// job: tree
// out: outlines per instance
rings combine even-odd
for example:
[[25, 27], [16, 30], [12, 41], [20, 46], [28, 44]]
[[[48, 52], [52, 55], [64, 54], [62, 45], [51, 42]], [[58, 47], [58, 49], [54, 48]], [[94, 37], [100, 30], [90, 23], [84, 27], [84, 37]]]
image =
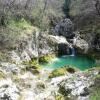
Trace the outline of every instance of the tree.
[[98, 14], [100, 17], [100, 0], [95, 0], [96, 2], [95, 7]]
[[64, 7], [63, 5], [63, 10], [66, 16], [66, 17], [70, 17], [69, 12], [70, 8], [71, 0], [65, 0]]

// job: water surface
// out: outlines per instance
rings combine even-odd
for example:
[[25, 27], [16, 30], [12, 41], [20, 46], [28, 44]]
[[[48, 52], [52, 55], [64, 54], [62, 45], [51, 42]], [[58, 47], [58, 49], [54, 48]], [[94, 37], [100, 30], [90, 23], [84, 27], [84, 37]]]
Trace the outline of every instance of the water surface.
[[59, 57], [54, 59], [48, 63], [46, 63], [42, 64], [43, 67], [56, 69], [62, 67], [67, 66], [65, 65], [69, 65], [77, 68], [81, 70], [83, 70], [91, 68], [95, 66], [95, 61], [94, 60], [89, 58], [85, 56], [61, 56], [63, 57]]

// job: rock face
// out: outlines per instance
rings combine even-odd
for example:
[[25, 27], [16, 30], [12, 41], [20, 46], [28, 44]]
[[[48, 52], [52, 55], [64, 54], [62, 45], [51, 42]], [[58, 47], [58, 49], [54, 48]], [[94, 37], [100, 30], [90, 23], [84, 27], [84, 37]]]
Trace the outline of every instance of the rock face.
[[[88, 71], [83, 72], [79, 71], [78, 71], [74, 73], [68, 73], [68, 72], [63, 76], [55, 77], [50, 79], [49, 76], [52, 70], [45, 69], [41, 69], [37, 76], [35, 73], [28, 70], [23, 70], [25, 69], [25, 65], [17, 64], [5, 63], [1, 63], [2, 67], [1, 65], [0, 73], [2, 70], [2, 72], [6, 74], [6, 76], [2, 78], [1, 77], [1, 73], [0, 76], [0, 100], [36, 100], [56, 100], [59, 96], [64, 98], [64, 100], [70, 99], [73, 100], [89, 100], [90, 93], [89, 89], [91, 89], [91, 86], [94, 86], [94, 79], [96, 76], [97, 74], [98, 76], [100, 75], [100, 71], [99, 69], [95, 69]], [[100, 82], [98, 79], [96, 82]]]
[[82, 38], [86, 41], [88, 42], [90, 50], [94, 49], [100, 51], [100, 40], [99, 42], [100, 38], [100, 29], [99, 31], [100, 27], [100, 12], [99, 14], [100, 8], [100, 0], [79, 0], [81, 1], [77, 0], [71, 0], [69, 11], [70, 17], [74, 20], [72, 20], [75, 25], [75, 29], [82, 32], [80, 32]]
[[[83, 99], [88, 100], [89, 100], [89, 96], [90, 94], [89, 90], [92, 85], [94, 84], [93, 79], [94, 76], [97, 75], [99, 75], [95, 71], [92, 73], [90, 72], [87, 74], [87, 78], [86, 75], [85, 77], [86, 73], [78, 73], [74, 74], [74, 77], [73, 75], [71, 76], [67, 79], [67, 78], [61, 82], [60, 81], [59, 88], [59, 92], [65, 96], [65, 99], [67, 95], [71, 100], [72, 97], [72, 100], [74, 100], [74, 98], [77, 98], [75, 100], [85, 100]], [[75, 78], [75, 79], [71, 81], [72, 77]]]
[[20, 98], [19, 94], [19, 90], [16, 86], [12, 81], [11, 79], [6, 79], [8, 80], [4, 80], [0, 81], [0, 100], [18, 100], [19, 96]]
[[64, 55], [71, 55], [70, 47], [66, 44], [62, 43], [58, 45], [58, 54], [59, 56]]
[[71, 20], [67, 18], [63, 20], [58, 23], [55, 27], [53, 31], [54, 35], [61, 36], [63, 36], [67, 38], [73, 38], [74, 34], [73, 33], [73, 24]]
[[78, 54], [79, 53], [83, 53], [81, 52], [86, 53], [87, 53], [90, 47], [89, 46], [88, 42], [83, 39], [82, 40], [79, 36], [78, 39], [76, 36], [73, 41], [74, 41], [74, 45], [77, 49]]
[[[28, 61], [32, 59], [30, 58], [33, 58], [44, 55], [51, 53], [54, 53], [55, 51], [56, 46], [58, 43], [56, 40], [54, 43], [53, 39], [54, 41], [53, 37], [49, 37], [48, 33], [47, 35], [39, 32], [37, 31], [35, 32], [32, 33], [32, 32], [27, 35], [25, 33], [21, 39], [21, 37], [20, 35], [21, 40], [17, 43], [15, 43], [15, 47], [14, 48], [16, 49], [11, 48], [13, 49], [9, 51], [8, 50], [7, 55], [9, 55], [9, 60], [12, 60], [13, 62], [20, 63], [23, 61]], [[9, 49], [3, 46], [4, 48], [1, 49], [7, 50]], [[13, 47], [11, 44], [10, 47], [12, 46]], [[9, 41], [11, 41], [10, 39]]]

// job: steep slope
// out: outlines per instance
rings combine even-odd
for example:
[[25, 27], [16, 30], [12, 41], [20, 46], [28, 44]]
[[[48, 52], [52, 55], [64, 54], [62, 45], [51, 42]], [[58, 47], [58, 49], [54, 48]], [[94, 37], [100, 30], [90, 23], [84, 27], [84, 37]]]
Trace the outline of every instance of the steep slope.
[[[100, 0], [71, 0], [69, 13], [71, 18], [73, 21], [75, 25], [75, 30], [78, 31], [79, 35], [80, 33], [81, 38], [85, 39], [88, 43], [90, 48], [90, 52], [91, 51], [99, 52], [96, 54], [99, 54], [100, 50], [100, 12], [99, 14], [100, 8]], [[93, 53], [94, 52], [90, 53], [93, 54]]]

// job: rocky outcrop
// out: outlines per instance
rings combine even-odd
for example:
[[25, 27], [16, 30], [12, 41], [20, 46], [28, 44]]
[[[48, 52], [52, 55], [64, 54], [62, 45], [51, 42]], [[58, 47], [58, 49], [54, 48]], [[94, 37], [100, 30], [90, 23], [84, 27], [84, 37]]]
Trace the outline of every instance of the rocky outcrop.
[[71, 0], [69, 13], [72, 20], [75, 25], [75, 30], [81, 31], [80, 32], [80, 34], [83, 39], [88, 42], [89, 46], [89, 49], [92, 50], [96, 50], [100, 51], [100, 40], [99, 42], [100, 38], [100, 29], [99, 31], [100, 27], [100, 15], [98, 11], [98, 10], [100, 6], [100, 0], [79, 0], [81, 1], [77, 0]]
[[[99, 68], [97, 69], [91, 69], [90, 71], [86, 71], [84, 72], [78, 71], [74, 73], [70, 73], [68, 72], [63, 75], [64, 76], [55, 77], [50, 79], [49, 76], [52, 70], [48, 69], [42, 69], [41, 68], [40, 73], [36, 74], [33, 72], [33, 73], [29, 70], [25, 69], [26, 65], [16, 64], [2, 62], [0, 72], [2, 71], [2, 72], [6, 74], [5, 78], [3, 75], [3, 78], [0, 78], [0, 99], [3, 100], [7, 99], [10, 100], [17, 100], [21, 99], [28, 100], [48, 100], [48, 99], [55, 100], [58, 96], [62, 96], [65, 100], [67, 99], [78, 100], [84, 100], [84, 98], [87, 100], [89, 100], [90, 93], [89, 89], [94, 85], [94, 79], [98, 74], [99, 76], [100, 72]], [[0, 76], [1, 77], [1, 73]]]
[[[6, 53], [10, 61], [18, 63], [21, 63], [23, 61], [28, 61], [32, 59], [30, 58], [33, 58], [44, 55], [51, 53], [54, 53], [56, 48], [56, 46], [58, 43], [58, 41], [52, 41], [54, 40], [52, 36], [51, 38], [50, 36], [43, 33], [39, 32], [39, 30], [33, 31], [35, 30], [31, 31], [32, 32], [18, 37], [22, 40], [13, 40], [17, 42], [13, 42], [14, 41], [9, 39], [11, 38], [6, 37], [10, 42], [10, 44], [8, 41], [8, 44], [6, 41], [1, 41], [5, 43], [3, 44], [7, 43], [9, 46], [9, 48], [4, 45], [1, 47], [0, 45], [0, 47], [6, 51], [3, 53]], [[13, 45], [11, 45], [11, 41], [15, 44]], [[11, 50], [8, 49], [11, 48]], [[5, 39], [4, 37], [3, 39]]]
[[88, 43], [88, 42], [83, 39], [82, 39], [78, 36], [79, 37], [74, 37], [73, 41], [73, 45], [77, 50], [76, 49], [77, 53], [82, 53], [83, 51], [83, 54], [88, 52], [88, 51], [90, 47]]
[[93, 70], [95, 71], [90, 71], [86, 73], [82, 72], [77, 72], [76, 74], [70, 75], [67, 79], [67, 77], [60, 82], [59, 85], [59, 93], [63, 94], [64, 95], [67, 100], [68, 98], [74, 100], [85, 100], [83, 99], [89, 100], [89, 96], [90, 94], [89, 90], [94, 83], [94, 78], [92, 78], [99, 74], [99, 71], [97, 71]]
[[18, 100], [19, 96], [20, 98], [20, 93], [18, 88], [16, 86], [12, 81], [11, 79], [7, 79], [3, 80], [0, 80], [0, 99], [3, 100]]
[[53, 30], [53, 34], [59, 36], [63, 36], [67, 38], [73, 38], [74, 37], [73, 28], [73, 24], [71, 20], [67, 18], [65, 19], [64, 19], [57, 24]]

